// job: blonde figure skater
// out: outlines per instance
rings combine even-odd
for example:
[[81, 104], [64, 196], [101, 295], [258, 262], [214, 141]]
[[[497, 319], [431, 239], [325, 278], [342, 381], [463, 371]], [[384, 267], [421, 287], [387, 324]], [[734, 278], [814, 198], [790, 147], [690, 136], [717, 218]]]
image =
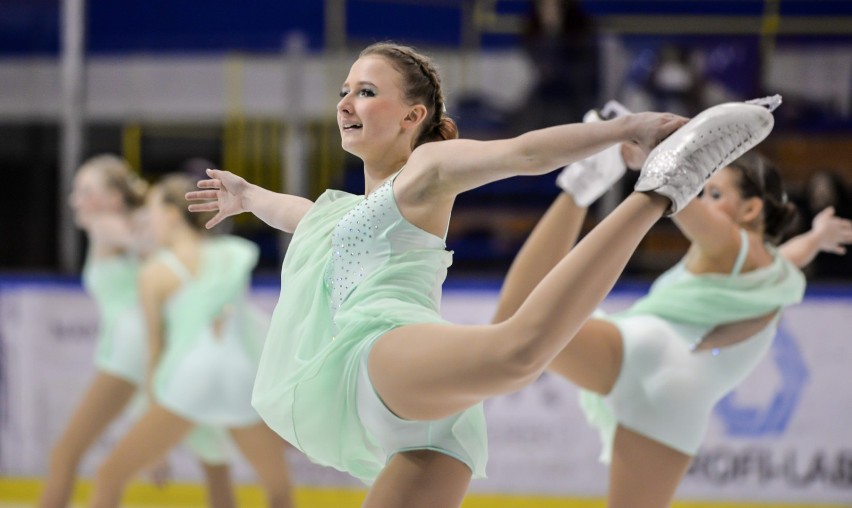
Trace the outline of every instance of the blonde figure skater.
[[[301, 197], [272, 193], [225, 171], [211, 170], [188, 199], [202, 201], [189, 209], [218, 212], [207, 225], [248, 210], [275, 228], [295, 233], [282, 266], [282, 290], [267, 338], [253, 394], [253, 404], [272, 428], [314, 461], [346, 471], [372, 484], [365, 507], [458, 507], [472, 476], [483, 477], [487, 452], [482, 400], [521, 388], [536, 379], [605, 296], [644, 234], [668, 210], [677, 210], [698, 193], [705, 179], [736, 145], [752, 146], [769, 133], [773, 119], [764, 107], [735, 105], [710, 113], [659, 145], [640, 184], [647, 192], [634, 192], [551, 272], [512, 318], [494, 326], [458, 326], [442, 321], [439, 312], [441, 286], [452, 258], [443, 243], [455, 196], [462, 192], [513, 175], [543, 174], [621, 141], [634, 141], [644, 152], [687, 122], [671, 114], [638, 114], [596, 124], [566, 125], [530, 132], [513, 139], [483, 142], [457, 139], [455, 123], [446, 115], [439, 77], [430, 60], [407, 47], [382, 42], [366, 48], [350, 69], [341, 89], [337, 115], [343, 148], [364, 161], [365, 191], [363, 196], [328, 190], [314, 203]], [[719, 130], [690, 145], [691, 133], [710, 128]]]
[[[602, 459], [611, 463], [608, 502], [609, 507], [653, 508], [668, 506], [703, 437], [714, 404], [737, 386], [764, 356], [775, 334], [780, 310], [801, 300], [806, 282], [794, 263], [802, 267], [821, 250], [836, 252], [852, 240], [852, 224], [827, 211], [815, 220], [812, 230], [785, 243], [779, 250], [773, 247], [796, 214], [793, 205], [787, 202], [779, 175], [766, 160], [750, 152], [708, 179], [702, 198], [693, 201], [672, 219], [692, 243], [684, 259], [654, 282], [648, 295], [622, 314], [587, 320], [567, 346], [554, 357], [548, 369], [586, 389], [581, 398], [587, 417], [600, 430], [604, 446]], [[523, 309], [538, 283], [546, 284], [547, 274], [571, 248], [579, 232], [588, 206], [617, 180], [625, 170], [622, 154], [632, 168], [642, 164], [643, 155], [627, 144], [596, 155], [566, 168], [557, 179], [563, 190], [531, 234], [509, 271], [494, 320], [501, 323]], [[597, 119], [592, 113], [586, 121]]]
[[198, 216], [188, 214], [184, 194], [195, 185], [187, 176], [170, 175], [153, 187], [148, 197], [148, 221], [154, 240], [160, 248], [142, 267], [139, 279], [141, 302], [145, 318], [149, 350], [148, 409], [117, 444], [99, 468], [96, 476], [92, 506], [100, 508], [119, 506], [122, 490], [133, 475], [162, 456], [198, 425], [228, 429], [231, 438], [256, 472], [272, 507], [288, 508], [293, 506], [283, 440], [265, 425], [250, 404], [252, 385], [267, 324], [252, 309], [247, 300], [251, 272], [257, 261], [257, 247], [249, 241], [230, 236], [206, 237]]
[[[138, 296], [137, 278], [142, 255], [149, 246], [140, 230], [138, 215], [148, 185], [133, 172], [124, 160], [112, 155], [100, 155], [87, 160], [76, 173], [69, 201], [77, 226], [85, 231], [88, 239], [88, 249], [83, 274], [83, 283], [87, 293], [95, 300], [100, 316], [99, 334], [95, 359], [97, 372], [59, 439], [52, 448], [46, 480], [39, 504], [43, 508], [59, 508], [67, 506], [73, 491], [78, 466], [84, 454], [112, 421], [125, 409], [144, 383], [146, 348]], [[227, 508], [233, 505], [229, 471], [223, 445], [213, 429], [197, 429], [192, 434], [188, 444], [203, 466], [210, 505], [216, 508]]]

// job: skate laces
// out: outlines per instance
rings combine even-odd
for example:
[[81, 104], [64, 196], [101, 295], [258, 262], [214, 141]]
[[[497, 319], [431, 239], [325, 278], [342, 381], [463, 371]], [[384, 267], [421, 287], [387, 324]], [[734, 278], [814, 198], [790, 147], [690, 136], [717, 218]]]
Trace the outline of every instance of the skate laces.
[[694, 167], [704, 167], [703, 181], [707, 180], [716, 171], [741, 155], [750, 148], [749, 143], [759, 129], [753, 129], [743, 124], [737, 123], [714, 129], [716, 136], [696, 148], [685, 157], [685, 162]]
[[[712, 166], [706, 166], [705, 180], [721, 167], [735, 159], [752, 147], [752, 140], [766, 128], [766, 121], [752, 124], [739, 122], [717, 127], [709, 132], [706, 141], [704, 134], [691, 142], [701, 144], [685, 157], [686, 160], [701, 167], [710, 162]], [[777, 94], [772, 96], [750, 100], [743, 103], [767, 108], [770, 112], [777, 108], [782, 102], [781, 96]]]

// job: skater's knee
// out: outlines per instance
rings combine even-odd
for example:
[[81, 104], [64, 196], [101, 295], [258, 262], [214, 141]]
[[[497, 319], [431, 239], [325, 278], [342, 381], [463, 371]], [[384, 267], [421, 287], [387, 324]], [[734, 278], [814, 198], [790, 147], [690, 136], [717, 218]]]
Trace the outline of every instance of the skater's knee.
[[537, 379], [546, 368], [549, 360], [542, 348], [540, 338], [544, 331], [535, 327], [518, 326], [510, 320], [502, 328], [498, 342], [495, 346], [495, 351], [498, 355], [498, 362], [501, 371], [521, 388]]

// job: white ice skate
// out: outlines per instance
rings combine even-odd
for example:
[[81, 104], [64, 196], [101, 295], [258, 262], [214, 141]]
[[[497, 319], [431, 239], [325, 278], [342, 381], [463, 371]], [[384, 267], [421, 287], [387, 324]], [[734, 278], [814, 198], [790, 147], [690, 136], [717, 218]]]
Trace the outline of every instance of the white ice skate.
[[[615, 184], [627, 170], [620, 152], [620, 144], [616, 144], [583, 160], [575, 162], [564, 168], [557, 178], [557, 185], [573, 197], [575, 204], [584, 207], [588, 207]], [[624, 106], [615, 101], [609, 101], [601, 110], [600, 114], [595, 110], [590, 110], [583, 118], [584, 123], [595, 122], [631, 113]]]
[[670, 199], [672, 204], [667, 215], [674, 215], [699, 194], [708, 178], [718, 170], [732, 162], [766, 138], [773, 128], [774, 119], [771, 113], [781, 102], [780, 96], [776, 96], [745, 102], [727, 103], [712, 107], [699, 114], [658, 145], [647, 157], [635, 187], [636, 191], [653, 191]]

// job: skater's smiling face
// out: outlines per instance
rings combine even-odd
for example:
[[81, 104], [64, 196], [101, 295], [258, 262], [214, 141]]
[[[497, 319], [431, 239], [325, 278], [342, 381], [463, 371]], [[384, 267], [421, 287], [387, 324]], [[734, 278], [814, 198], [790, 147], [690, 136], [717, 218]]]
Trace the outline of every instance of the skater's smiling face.
[[339, 101], [337, 107], [337, 119], [342, 141], [342, 145], [345, 150], [363, 159], [374, 158], [389, 150], [402, 148], [410, 150], [412, 141], [425, 117], [426, 109], [425, 105], [409, 103], [403, 95], [402, 77], [386, 58], [375, 55], [369, 55], [360, 58], [353, 64], [348, 75], [341, 88]]
[[439, 74], [430, 59], [409, 47], [388, 43], [376, 43], [364, 49], [352, 67], [340, 90], [340, 99], [337, 106], [337, 119], [344, 149], [365, 161], [365, 168], [373, 163], [386, 166], [405, 161], [412, 150], [424, 143], [458, 138], [458, 130], [453, 120], [447, 116]]

